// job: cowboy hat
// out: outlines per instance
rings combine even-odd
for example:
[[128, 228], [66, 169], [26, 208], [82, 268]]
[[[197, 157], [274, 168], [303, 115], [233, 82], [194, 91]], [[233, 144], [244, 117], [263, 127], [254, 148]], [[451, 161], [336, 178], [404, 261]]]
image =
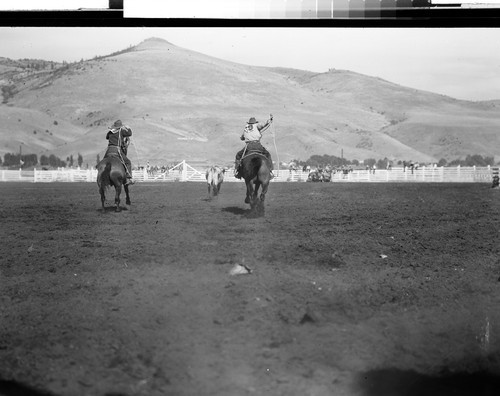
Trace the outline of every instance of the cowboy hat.
[[247, 123], [250, 124], [255, 124], [259, 122], [254, 118], [256, 117], [251, 117]]
[[123, 126], [122, 121], [120, 120], [116, 120], [118, 121], [115, 121], [112, 127], [115, 128], [119, 128]]

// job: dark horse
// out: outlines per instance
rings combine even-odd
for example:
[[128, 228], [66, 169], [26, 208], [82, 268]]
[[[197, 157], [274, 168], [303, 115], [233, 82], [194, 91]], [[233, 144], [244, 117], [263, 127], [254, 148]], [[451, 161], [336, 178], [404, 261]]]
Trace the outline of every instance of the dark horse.
[[[262, 154], [258, 152], [250, 152], [242, 158], [241, 174], [245, 181], [247, 190], [245, 202], [246, 203], [250, 204], [252, 212], [256, 212], [258, 214], [264, 214], [264, 202], [265, 198], [271, 178], [270, 173], [270, 165], [267, 158]], [[259, 188], [261, 188], [260, 197], [259, 194]]]
[[96, 167], [98, 171], [97, 182], [101, 198], [102, 207], [105, 211], [105, 192], [107, 188], [113, 186], [115, 189], [115, 201], [116, 211], [120, 213], [120, 196], [123, 184], [126, 195], [126, 204], [129, 205], [131, 204], [128, 185], [124, 184], [126, 180], [126, 172], [123, 164], [118, 156], [107, 156], [100, 161]]

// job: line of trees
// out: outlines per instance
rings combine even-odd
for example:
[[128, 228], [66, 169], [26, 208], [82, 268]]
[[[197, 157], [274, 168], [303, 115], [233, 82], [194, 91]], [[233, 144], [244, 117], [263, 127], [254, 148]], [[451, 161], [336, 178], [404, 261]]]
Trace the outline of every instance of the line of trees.
[[[68, 163], [70, 167], [72, 167], [76, 164], [75, 163], [72, 153], [70, 156], [66, 158], [66, 162]], [[77, 163], [78, 167], [81, 167], [83, 163], [83, 158], [81, 154], [79, 152], [77, 158]]]
[[26, 167], [35, 167], [38, 163], [38, 159], [36, 154], [30, 154], [22, 155], [18, 154], [6, 153], [4, 156], [3, 166], [8, 167], [16, 166], [17, 167], [23, 166]]
[[57, 168], [77, 165], [81, 167], [83, 163], [83, 156], [78, 152], [76, 164], [73, 155], [68, 156], [65, 161], [53, 154], [49, 155], [41, 155], [39, 159], [36, 154], [22, 154], [5, 153], [3, 161], [0, 156], [0, 165], [5, 167], [28, 168], [32, 168], [37, 166]]
[[[305, 161], [297, 160], [293, 160], [298, 166], [302, 167], [308, 165], [312, 167], [321, 167], [323, 168], [328, 165], [335, 167], [348, 166], [359, 166], [361, 162], [355, 159], [351, 160], [331, 155], [324, 154], [326, 155], [313, 155]], [[463, 159], [456, 159], [449, 162], [443, 158], [438, 161], [437, 166], [459, 166], [469, 167], [476, 166], [480, 167], [493, 166], [495, 165], [494, 157], [490, 156], [484, 156], [477, 154], [472, 155], [468, 155]], [[382, 159], [368, 158], [363, 160], [362, 165], [371, 167], [374, 165], [379, 169], [387, 169], [388, 164], [395, 165], [402, 165], [404, 160], [399, 160], [395, 163], [386, 157]], [[406, 162], [410, 162], [408, 159]]]
[[467, 155], [465, 159], [461, 160], [457, 159], [452, 161], [447, 164], [449, 166], [459, 166], [457, 165], [469, 167], [472, 166], [479, 166], [483, 167], [488, 165], [491, 166], [495, 165], [494, 158], [495, 157], [483, 157], [480, 155], [477, 154], [473, 155]]
[[324, 167], [328, 165], [332, 166], [337, 167], [348, 165], [355, 165], [355, 166], [359, 165], [359, 160], [350, 160], [343, 158], [331, 155], [323, 154], [325, 155], [312, 155], [309, 159], [305, 161], [297, 160], [293, 160], [298, 166], [302, 167], [308, 165], [312, 167]]

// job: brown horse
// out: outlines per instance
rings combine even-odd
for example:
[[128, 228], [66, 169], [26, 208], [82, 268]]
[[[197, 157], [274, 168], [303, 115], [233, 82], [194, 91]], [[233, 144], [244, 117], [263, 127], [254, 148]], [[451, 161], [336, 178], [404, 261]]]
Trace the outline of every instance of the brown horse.
[[[267, 158], [262, 153], [256, 152], [250, 152], [242, 158], [241, 173], [245, 181], [247, 190], [245, 202], [246, 203], [250, 204], [251, 211], [257, 214], [264, 214], [264, 206], [265, 196], [267, 192], [271, 178], [270, 171], [270, 165]], [[261, 188], [260, 197], [259, 194], [259, 188]]]
[[121, 212], [120, 203], [120, 196], [123, 184], [126, 195], [126, 206], [131, 204], [129, 193], [128, 185], [124, 184], [126, 180], [126, 172], [123, 164], [118, 156], [109, 156], [102, 159], [96, 167], [98, 171], [97, 182], [99, 189], [103, 212], [105, 209], [105, 192], [107, 188], [113, 186], [115, 189], [115, 202], [116, 212]]

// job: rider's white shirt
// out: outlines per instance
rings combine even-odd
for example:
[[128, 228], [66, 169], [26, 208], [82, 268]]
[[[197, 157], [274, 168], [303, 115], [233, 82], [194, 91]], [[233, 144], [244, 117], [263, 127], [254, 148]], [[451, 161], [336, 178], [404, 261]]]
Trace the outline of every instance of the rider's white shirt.
[[262, 135], [259, 129], [258, 124], [247, 124], [245, 128], [243, 133], [244, 141], [247, 142], [256, 141], [260, 141], [262, 137]]

